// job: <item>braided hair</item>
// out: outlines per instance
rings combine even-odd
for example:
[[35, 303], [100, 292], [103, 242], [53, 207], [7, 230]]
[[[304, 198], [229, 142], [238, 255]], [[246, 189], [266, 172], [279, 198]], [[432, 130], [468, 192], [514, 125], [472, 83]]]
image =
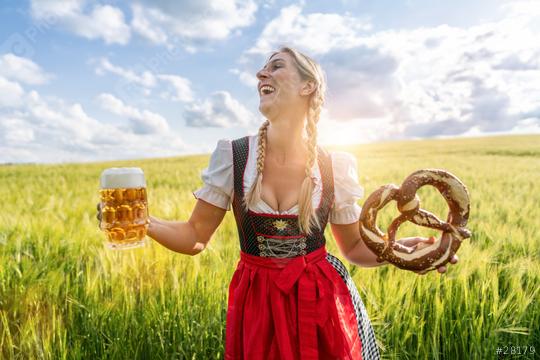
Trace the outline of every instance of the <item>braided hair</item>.
[[258, 135], [257, 158], [257, 176], [254, 184], [251, 188], [246, 194], [244, 198], [244, 206], [247, 208], [254, 206], [261, 198], [262, 180], [262, 174], [264, 166], [266, 149], [266, 135], [267, 129], [270, 121], [266, 120], [259, 129]]

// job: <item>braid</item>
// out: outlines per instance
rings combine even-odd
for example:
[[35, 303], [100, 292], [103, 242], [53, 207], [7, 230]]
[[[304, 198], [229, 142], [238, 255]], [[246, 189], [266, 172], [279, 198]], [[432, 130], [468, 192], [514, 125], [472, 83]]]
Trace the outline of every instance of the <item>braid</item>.
[[267, 138], [266, 137], [267, 129], [269, 125], [269, 121], [267, 119], [261, 126], [259, 130], [258, 138], [257, 161], [257, 173], [261, 175], [262, 177], [262, 172], [264, 167], [265, 155]]
[[311, 233], [311, 226], [314, 225], [319, 228], [320, 225], [312, 204], [312, 197], [314, 186], [311, 176], [312, 169], [317, 160], [317, 134], [318, 136], [317, 125], [320, 115], [322, 103], [322, 98], [319, 91], [316, 91], [311, 98], [310, 105], [308, 112], [306, 127], [307, 137], [308, 135], [307, 141], [308, 159], [306, 165], [306, 177], [302, 185], [299, 198], [299, 226], [302, 232], [309, 234]]
[[244, 197], [244, 205], [246, 209], [253, 205], [259, 201], [261, 196], [262, 182], [262, 174], [264, 167], [266, 147], [266, 137], [267, 129], [270, 121], [266, 120], [259, 129], [258, 135], [257, 158], [257, 175], [254, 184], [248, 192]]

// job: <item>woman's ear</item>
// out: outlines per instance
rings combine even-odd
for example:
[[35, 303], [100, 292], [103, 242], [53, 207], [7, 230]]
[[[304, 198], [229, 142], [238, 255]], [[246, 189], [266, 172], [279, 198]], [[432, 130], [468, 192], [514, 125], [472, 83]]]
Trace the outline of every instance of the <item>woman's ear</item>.
[[310, 80], [306, 81], [302, 88], [301, 93], [301, 95], [306, 96], [310, 95], [315, 91], [316, 87], [316, 85], [314, 81], [313, 80]]

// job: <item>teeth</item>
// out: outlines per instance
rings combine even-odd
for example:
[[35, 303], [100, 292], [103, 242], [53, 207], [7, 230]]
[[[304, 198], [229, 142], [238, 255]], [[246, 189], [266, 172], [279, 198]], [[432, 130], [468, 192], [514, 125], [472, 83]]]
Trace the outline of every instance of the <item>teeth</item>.
[[268, 94], [274, 92], [275, 90], [272, 86], [268, 85], [265, 85], [261, 87], [260, 92], [263, 94]]

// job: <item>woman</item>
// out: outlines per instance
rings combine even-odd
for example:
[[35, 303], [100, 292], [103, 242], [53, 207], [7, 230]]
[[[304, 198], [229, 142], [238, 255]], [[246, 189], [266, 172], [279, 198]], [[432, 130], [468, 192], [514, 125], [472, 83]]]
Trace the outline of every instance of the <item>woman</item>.
[[[347, 153], [328, 153], [317, 146], [317, 124], [324, 99], [325, 81], [320, 66], [308, 57], [291, 48], [283, 48], [271, 55], [265, 66], [257, 73], [260, 99], [259, 111], [267, 118], [257, 134], [232, 141], [220, 140], [203, 175], [205, 186], [193, 193], [198, 200], [189, 221], [185, 222], [169, 222], [152, 217], [147, 234], [168, 248], [184, 254], [194, 255], [203, 251], [231, 205], [236, 219], [240, 241], [240, 259], [230, 284], [226, 328], [225, 359], [378, 359], [379, 355], [372, 327], [355, 285], [345, 267], [337, 258], [326, 252], [324, 230], [328, 221], [341, 253], [350, 262], [367, 267], [383, 265], [361, 240], [358, 223], [361, 207], [355, 202], [364, 195], [358, 182], [355, 159]], [[401, 241], [410, 246], [431, 241], [423, 238], [410, 238]]]

